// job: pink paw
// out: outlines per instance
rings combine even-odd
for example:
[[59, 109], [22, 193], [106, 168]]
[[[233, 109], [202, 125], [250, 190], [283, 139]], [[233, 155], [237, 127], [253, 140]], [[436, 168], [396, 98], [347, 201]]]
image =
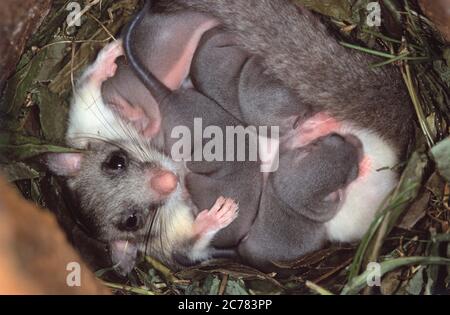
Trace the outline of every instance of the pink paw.
[[235, 201], [229, 198], [219, 197], [213, 206], [210, 210], [206, 209], [199, 213], [194, 222], [194, 234], [198, 236], [202, 236], [206, 234], [215, 233], [231, 224], [236, 218], [238, 214], [238, 206]]
[[114, 76], [117, 69], [116, 59], [124, 54], [123, 48], [121, 40], [117, 40], [109, 44], [102, 49], [99, 54], [97, 58], [93, 67], [94, 69], [91, 74], [90, 78], [95, 84], [100, 85], [109, 78]]

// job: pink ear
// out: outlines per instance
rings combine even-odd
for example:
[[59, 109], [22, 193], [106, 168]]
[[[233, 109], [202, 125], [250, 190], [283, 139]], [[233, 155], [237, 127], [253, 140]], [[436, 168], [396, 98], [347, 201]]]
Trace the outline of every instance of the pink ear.
[[80, 169], [83, 156], [83, 154], [79, 153], [52, 153], [47, 155], [47, 164], [50, 170], [57, 175], [62, 176], [70, 177], [76, 175]]
[[179, 89], [183, 82], [188, 76], [192, 60], [203, 34], [213, 27], [217, 26], [219, 22], [206, 15], [200, 13], [189, 11], [172, 14], [156, 14], [150, 15], [147, 24], [146, 33], [149, 40], [141, 45], [143, 52], [140, 54], [145, 62], [145, 66], [167, 87], [172, 90]]

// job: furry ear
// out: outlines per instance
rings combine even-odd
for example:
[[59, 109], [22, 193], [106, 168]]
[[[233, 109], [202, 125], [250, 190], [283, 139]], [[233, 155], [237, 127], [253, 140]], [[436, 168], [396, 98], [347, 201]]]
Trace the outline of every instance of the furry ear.
[[83, 157], [83, 153], [49, 153], [46, 158], [46, 163], [50, 170], [55, 174], [61, 176], [67, 177], [71, 177], [76, 175], [80, 169]]

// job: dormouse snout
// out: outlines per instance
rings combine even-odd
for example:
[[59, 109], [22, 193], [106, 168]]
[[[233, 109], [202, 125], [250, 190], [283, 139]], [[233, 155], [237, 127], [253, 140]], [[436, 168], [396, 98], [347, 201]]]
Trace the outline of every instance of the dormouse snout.
[[151, 171], [150, 188], [162, 196], [166, 196], [172, 193], [176, 189], [178, 182], [178, 178], [173, 172], [165, 170], [161, 170]]
[[[332, 154], [336, 156], [341, 156], [346, 158], [342, 158], [342, 163], [338, 164], [334, 163], [334, 167], [339, 168], [345, 171], [347, 175], [347, 179], [345, 182], [345, 186], [349, 185], [352, 182], [357, 179], [359, 172], [359, 165], [363, 158], [363, 147], [362, 143], [359, 138], [351, 134], [342, 135], [335, 133], [331, 134], [321, 138], [318, 143], [320, 143], [332, 149], [332, 153], [329, 152], [328, 154]], [[328, 196], [331, 200], [338, 199], [339, 195], [337, 194], [332, 195]]]
[[357, 137], [351, 134], [348, 134], [344, 136], [345, 140], [351, 144], [356, 148], [358, 155], [358, 159], [360, 162], [363, 158], [364, 154], [363, 148], [363, 145], [360, 139]]

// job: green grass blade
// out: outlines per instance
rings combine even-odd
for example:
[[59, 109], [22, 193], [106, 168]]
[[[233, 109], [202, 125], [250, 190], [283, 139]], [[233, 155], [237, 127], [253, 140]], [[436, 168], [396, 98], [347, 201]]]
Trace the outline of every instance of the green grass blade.
[[[380, 263], [380, 276], [382, 276], [388, 272], [389, 272], [403, 266], [414, 265], [450, 265], [450, 259], [439, 257], [403, 257]], [[341, 293], [343, 295], [347, 295], [356, 294], [360, 291], [367, 286], [367, 278], [372, 277], [373, 271], [368, 270], [363, 273], [352, 280], [350, 284], [345, 286]]]

